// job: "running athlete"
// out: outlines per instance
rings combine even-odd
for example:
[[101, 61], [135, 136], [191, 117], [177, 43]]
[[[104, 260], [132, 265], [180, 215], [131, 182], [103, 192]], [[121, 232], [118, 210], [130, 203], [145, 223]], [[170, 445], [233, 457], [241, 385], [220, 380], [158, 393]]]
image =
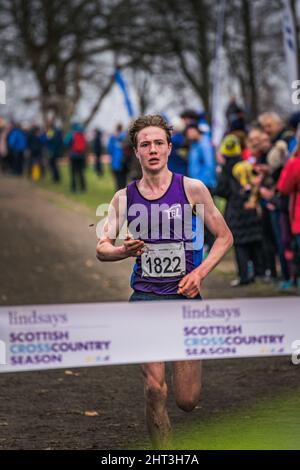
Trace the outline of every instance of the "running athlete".
[[[131, 257], [136, 258], [131, 281], [133, 293], [129, 301], [170, 300], [181, 300], [201, 299], [200, 292], [202, 282], [233, 244], [233, 237], [222, 216], [216, 207], [208, 190], [201, 181], [170, 173], [167, 164], [171, 149], [171, 130], [160, 115], [150, 115], [137, 118], [131, 126], [129, 132], [136, 156], [141, 164], [142, 178], [116, 193], [111, 202], [108, 219], [97, 245], [97, 258], [102, 261], [116, 261]], [[146, 419], [151, 440], [154, 448], [169, 448], [171, 427], [166, 407], [167, 387], [165, 376], [165, 362], [141, 364], [143, 374], [146, 405]], [[201, 360], [172, 362], [172, 381], [177, 405], [185, 411], [192, 411], [199, 402], [201, 386]], [[201, 243], [195, 243], [195, 234], [186, 230], [180, 230], [184, 221], [186, 207], [196, 208], [192, 213], [192, 228], [200, 205], [204, 206], [205, 225], [215, 237], [214, 243], [206, 259], [202, 261]], [[120, 234], [124, 220], [127, 224], [127, 233], [121, 246], [115, 246], [116, 237]], [[159, 216], [154, 225], [152, 208], [163, 207], [166, 217]], [[166, 238], [163, 232], [163, 220], [168, 221], [170, 225]]]

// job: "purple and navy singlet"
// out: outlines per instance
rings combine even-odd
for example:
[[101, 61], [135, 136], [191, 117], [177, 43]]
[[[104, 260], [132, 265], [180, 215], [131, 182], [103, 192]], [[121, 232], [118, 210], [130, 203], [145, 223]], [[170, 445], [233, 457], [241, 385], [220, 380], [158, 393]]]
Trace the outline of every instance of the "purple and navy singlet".
[[128, 232], [135, 238], [143, 240], [146, 244], [144, 253], [136, 258], [131, 279], [131, 287], [138, 292], [152, 293], [160, 295], [177, 294], [179, 280], [201, 264], [202, 258], [203, 236], [203, 221], [194, 214], [185, 192], [183, 179], [182, 175], [173, 173], [170, 186], [160, 198], [153, 200], [148, 200], [139, 192], [136, 180], [127, 186], [127, 220]]

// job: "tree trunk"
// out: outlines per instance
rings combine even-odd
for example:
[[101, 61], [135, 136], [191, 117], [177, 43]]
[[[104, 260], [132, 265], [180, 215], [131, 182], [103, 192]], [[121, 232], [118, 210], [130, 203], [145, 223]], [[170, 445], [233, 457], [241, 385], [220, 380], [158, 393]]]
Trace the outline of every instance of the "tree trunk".
[[251, 14], [251, 5], [249, 0], [242, 0], [242, 20], [244, 25], [245, 35], [246, 62], [247, 67], [249, 88], [250, 102], [250, 118], [253, 119], [257, 117], [258, 111], [258, 98], [257, 89], [255, 68], [254, 57], [254, 46], [252, 33], [251, 28], [252, 15]]

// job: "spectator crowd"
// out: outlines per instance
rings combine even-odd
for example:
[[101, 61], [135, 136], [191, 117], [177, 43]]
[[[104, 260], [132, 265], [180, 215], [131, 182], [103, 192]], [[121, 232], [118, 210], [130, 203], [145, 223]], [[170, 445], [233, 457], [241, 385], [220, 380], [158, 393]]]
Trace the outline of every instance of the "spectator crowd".
[[[234, 248], [238, 277], [230, 283], [232, 287], [246, 285], [255, 281], [273, 283], [282, 291], [287, 291], [296, 286], [300, 294], [300, 146], [299, 142], [300, 112], [293, 113], [286, 122], [276, 112], [264, 112], [251, 125], [247, 122], [243, 108], [232, 98], [226, 110], [227, 128], [219, 148], [213, 147], [210, 128], [204, 114], [191, 110], [185, 110], [173, 123], [172, 150], [169, 160], [169, 170], [203, 181], [214, 198], [218, 197], [223, 204], [224, 216], [234, 236]], [[26, 130], [16, 122], [7, 123], [0, 117], [0, 161], [2, 173], [20, 176], [24, 174], [36, 181], [43, 177], [48, 169], [54, 183], [59, 184], [61, 180], [60, 161], [66, 156], [70, 170], [70, 191], [87, 191], [85, 172], [88, 154], [92, 154], [95, 172], [99, 177], [103, 177], [103, 155], [108, 154], [116, 189], [124, 188], [130, 181], [141, 178], [141, 170], [125, 129], [120, 123], [104, 143], [103, 131], [95, 129], [89, 138], [80, 123], [74, 123], [66, 134], [50, 120], [44, 130], [35, 124]], [[207, 253], [213, 242], [213, 237], [206, 229], [205, 236], [205, 249]]]

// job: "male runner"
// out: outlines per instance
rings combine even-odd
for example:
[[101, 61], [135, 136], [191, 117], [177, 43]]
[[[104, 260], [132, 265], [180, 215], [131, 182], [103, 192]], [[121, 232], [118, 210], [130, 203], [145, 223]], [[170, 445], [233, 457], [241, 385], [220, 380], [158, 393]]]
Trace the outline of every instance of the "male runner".
[[[97, 244], [97, 258], [102, 261], [116, 261], [131, 257], [136, 258], [131, 284], [134, 291], [129, 301], [167, 300], [172, 299], [184, 300], [193, 299], [201, 299], [200, 294], [201, 283], [208, 274], [219, 262], [232, 245], [233, 237], [222, 216], [214, 204], [209, 192], [201, 181], [170, 173], [167, 164], [171, 148], [171, 130], [160, 115], [150, 115], [137, 118], [133, 123], [129, 131], [134, 150], [142, 169], [142, 179], [117, 192], [113, 198], [110, 206], [113, 216], [109, 215], [102, 235]], [[152, 443], [155, 448], [169, 448], [170, 423], [166, 408], [167, 391], [164, 363], [142, 363], [146, 404], [146, 420]], [[201, 385], [201, 361], [179, 361], [172, 364], [174, 393], [177, 405], [185, 411], [193, 411], [199, 400]], [[184, 231], [178, 239], [176, 219], [184, 216], [184, 206], [195, 207], [200, 204], [204, 205], [205, 224], [215, 237], [215, 241], [206, 259], [201, 263], [201, 247], [187, 248], [191, 239]], [[151, 209], [154, 204], [165, 204], [170, 208], [169, 215], [172, 223], [169, 238], [165, 239], [161, 236], [162, 220], [159, 218], [159, 234], [156, 240], [150, 231], [152, 213]], [[133, 236], [130, 227], [135, 220], [134, 209], [135, 204], [145, 207], [148, 224]], [[129, 227], [128, 235], [121, 246], [115, 246], [116, 237], [120, 232], [123, 220], [127, 220]]]

